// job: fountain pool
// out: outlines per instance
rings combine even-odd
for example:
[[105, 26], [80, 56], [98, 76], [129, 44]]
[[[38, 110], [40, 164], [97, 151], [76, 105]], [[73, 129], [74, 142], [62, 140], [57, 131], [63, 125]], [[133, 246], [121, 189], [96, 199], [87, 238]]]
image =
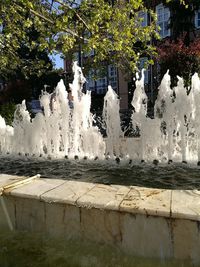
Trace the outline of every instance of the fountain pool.
[[[44, 91], [40, 99], [43, 112], [31, 118], [24, 102], [17, 107], [12, 127], [6, 125], [4, 119], [0, 116], [0, 171], [5, 174], [0, 175], [0, 215], [0, 229], [9, 228], [13, 230], [44, 234], [48, 236], [66, 240], [69, 246], [65, 249], [70, 251], [69, 239], [78, 240], [77, 247], [87, 240], [100, 244], [109, 245], [138, 257], [158, 259], [157, 263], [152, 261], [137, 261], [134, 257], [135, 266], [163, 266], [177, 266], [173, 260], [180, 260], [181, 267], [200, 264], [200, 212], [199, 205], [200, 125], [200, 80], [197, 74], [193, 75], [190, 93], [186, 94], [181, 77], [176, 88], [170, 89], [170, 77], [166, 73], [159, 88], [158, 97], [155, 104], [155, 118], [151, 119], [147, 117], [147, 97], [144, 90], [144, 79], [137, 80], [135, 93], [132, 102], [134, 109], [132, 116], [132, 128], [140, 136], [136, 138], [125, 138], [121, 126], [119, 112], [119, 98], [110, 86], [104, 100], [103, 120], [106, 136], [102, 136], [93, 116], [90, 112], [91, 97], [90, 92], [83, 93], [82, 89], [85, 79], [80, 68], [75, 63], [73, 67], [74, 73], [74, 81], [70, 86], [73, 98], [73, 105], [69, 105], [67, 92], [61, 80], [52, 95]], [[80, 266], [97, 266], [97, 261], [106, 266], [104, 257], [91, 253], [93, 258], [88, 260], [81, 256]], [[43, 178], [34, 180], [21, 177], [14, 178], [13, 174], [32, 176], [39, 172]], [[110, 266], [129, 266], [129, 258], [122, 256], [123, 265], [115, 261]], [[8, 239], [4, 250], [0, 249], [0, 257], [5, 256], [5, 251], [10, 252]], [[63, 252], [59, 250], [60, 255], [64, 264]], [[4, 262], [9, 266], [11, 257]], [[31, 246], [33, 253], [40, 253]], [[102, 253], [105, 257], [107, 249]], [[19, 182], [13, 184], [18, 178]], [[29, 254], [29, 246], [26, 253]]]
[[155, 165], [151, 163], [144, 163], [136, 162], [130, 164], [128, 160], [118, 163], [114, 160], [86, 160], [82, 159], [78, 160], [58, 159], [50, 159], [27, 157], [13, 157], [0, 157], [0, 172], [6, 174], [26, 176], [32, 176], [37, 173], [46, 178], [57, 179], [74, 180], [94, 183], [109, 184], [114, 184], [132, 186], [143, 186], [151, 188], [176, 189], [189, 190], [196, 189], [200, 189], [200, 181], [199, 177], [200, 171], [200, 167], [193, 164], [181, 164], [183, 163], [163, 164]]

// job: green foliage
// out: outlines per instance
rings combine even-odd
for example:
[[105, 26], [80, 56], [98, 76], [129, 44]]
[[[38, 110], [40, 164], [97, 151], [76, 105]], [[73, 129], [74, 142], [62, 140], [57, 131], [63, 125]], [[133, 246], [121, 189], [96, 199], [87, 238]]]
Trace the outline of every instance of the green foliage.
[[0, 115], [4, 118], [7, 125], [12, 125], [13, 120], [14, 118], [14, 114], [16, 107], [17, 106], [13, 103], [7, 103], [0, 106]]
[[[109, 63], [113, 63], [120, 67], [132, 72], [136, 70], [139, 57], [144, 56], [148, 57], [155, 54], [155, 50], [151, 43], [151, 38], [158, 38], [158, 34], [156, 30], [156, 18], [152, 11], [145, 8], [143, 2], [149, 2], [145, 0], [132, 0], [128, 1], [122, 0], [109, 1], [103, 0], [83, 0], [80, 5], [75, 6], [73, 0], [0, 0], [0, 68], [1, 76], [8, 76], [20, 69], [25, 78], [35, 74], [40, 75], [50, 68], [50, 62], [43, 56], [56, 51], [61, 51], [64, 55], [69, 52], [71, 55], [81, 47], [83, 53], [87, 54], [94, 50], [96, 51], [93, 57], [93, 66], [98, 65], [105, 60]], [[138, 15], [138, 10], [144, 10], [148, 12], [151, 17], [151, 26], [142, 27], [141, 20]], [[183, 3], [183, 0], [176, 0]], [[168, 0], [167, 2], [174, 2]]]
[[[1, 0], [0, 3], [0, 22], [1, 26], [0, 33], [0, 68], [1, 76], [5, 79], [8, 77], [18, 76], [16, 77], [18, 78], [22, 76], [26, 78], [36, 73], [39, 75], [47, 70], [51, 68], [51, 62], [48, 57], [48, 51], [44, 45], [46, 41], [47, 36], [42, 29], [48, 25], [42, 25], [41, 29], [37, 26], [41, 23], [31, 15], [30, 11], [30, 7], [33, 1], [26, 1], [21, 0], [17, 1]], [[34, 4], [40, 3], [40, 1], [34, 1]]]
[[[129, 69], [131, 72], [137, 69], [137, 62], [140, 56], [147, 56], [155, 53], [153, 46], [149, 43], [152, 37], [158, 37], [156, 30], [156, 24], [154, 15], [152, 14], [152, 22], [150, 26], [142, 27], [141, 20], [138, 15], [138, 11], [145, 9], [142, 0], [120, 1], [90, 0], [83, 0], [78, 7], [71, 6], [72, 1], [53, 0], [51, 5], [49, 0], [0, 0], [0, 22], [2, 25], [2, 31], [0, 35], [0, 69], [1, 73], [13, 72], [20, 67], [25, 76], [35, 73], [40, 73], [41, 70], [45, 71], [46, 61], [38, 57], [28, 59], [21, 56], [20, 51], [22, 46], [27, 49], [24, 50], [50, 53], [56, 50], [60, 50], [63, 54], [76, 52], [81, 45], [83, 54], [89, 54], [94, 48], [95, 52], [93, 59], [94, 65], [105, 60], [111, 63], [114, 63], [123, 68]], [[36, 32], [38, 38], [33, 38]], [[152, 11], [145, 10], [149, 13]]]
[[184, 80], [185, 86], [189, 91], [190, 89], [192, 75], [196, 72], [200, 74], [200, 39], [196, 38], [194, 34], [195, 29], [194, 20], [195, 13], [200, 7], [200, 0], [184, 0], [185, 5], [180, 4], [180, 0], [175, 0], [173, 1], [167, 1], [166, 5], [170, 8], [171, 12], [170, 23], [170, 27], [172, 30], [172, 38], [161, 43], [158, 48], [158, 55], [160, 67], [160, 73], [162, 78], [168, 69], [171, 77], [171, 87], [176, 86], [178, 80], [177, 76], [181, 76]]

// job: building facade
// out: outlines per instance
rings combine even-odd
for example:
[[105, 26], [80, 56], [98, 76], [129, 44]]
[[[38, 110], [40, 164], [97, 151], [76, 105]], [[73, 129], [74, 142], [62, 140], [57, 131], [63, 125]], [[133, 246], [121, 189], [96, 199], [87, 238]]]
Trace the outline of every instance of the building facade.
[[[149, 1], [149, 2], [147, 7], [152, 9], [156, 13], [157, 17], [157, 21], [158, 29], [161, 39], [158, 41], [152, 40], [153, 44], [156, 45], [166, 40], [174, 40], [175, 36], [175, 30], [169, 26], [172, 26], [171, 20], [176, 15], [179, 10], [170, 9], [169, 7], [165, 6], [164, 1], [160, 0]], [[145, 72], [145, 89], [149, 100], [153, 104], [157, 95], [157, 91], [162, 77], [160, 77], [160, 67], [158, 62], [154, 61], [154, 65], [149, 67]], [[191, 22], [194, 26], [190, 33], [190, 38], [193, 39], [200, 37], [200, 9], [196, 10]], [[141, 12], [140, 18], [141, 16], [143, 19], [143, 26], [150, 25], [151, 21], [151, 17], [145, 12]], [[144, 64], [145, 58], [141, 58], [141, 69]]]
[[[133, 81], [131, 77], [128, 81], [124, 76], [122, 72], [114, 66], [108, 64], [105, 76], [95, 80], [96, 79], [90, 78], [94, 75], [90, 74], [86, 77], [87, 81], [85, 87], [86, 85], [86, 90], [90, 90], [93, 94], [104, 97], [104, 96], [107, 91], [108, 85], [111, 85], [114, 90], [116, 91], [119, 96], [120, 100], [120, 107], [122, 111], [128, 110], [131, 106], [131, 102], [133, 95], [135, 86]], [[169, 9], [169, 7], [165, 6], [162, 0], [154, 0], [152, 1], [147, 1], [147, 8], [151, 8], [155, 12], [157, 16], [157, 21], [158, 29], [161, 39], [160, 43], [168, 38], [171, 39], [173, 38], [173, 29], [170, 28], [170, 19], [174, 11]], [[150, 66], [145, 70], [144, 75], [145, 88], [149, 101], [153, 106], [156, 96], [158, 87], [160, 82], [159, 71], [159, 65], [156, 61], [153, 65]], [[195, 12], [195, 15], [193, 19], [193, 23], [195, 27], [195, 32], [191, 32], [194, 38], [195, 38], [200, 36], [200, 9]], [[151, 17], [149, 13], [143, 11], [139, 11], [139, 17], [142, 18], [142, 25], [143, 27], [147, 26], [151, 24]], [[139, 68], [143, 69], [148, 58], [142, 57], [139, 63]], [[69, 73], [69, 62], [65, 59], [65, 71]], [[156, 45], [156, 41], [152, 39], [152, 43]], [[79, 62], [82, 61], [79, 57]]]

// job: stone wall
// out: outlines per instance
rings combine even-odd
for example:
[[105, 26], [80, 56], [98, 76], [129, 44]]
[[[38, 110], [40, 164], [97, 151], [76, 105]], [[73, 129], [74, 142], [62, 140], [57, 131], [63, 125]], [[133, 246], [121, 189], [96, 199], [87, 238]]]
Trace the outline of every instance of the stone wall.
[[[31, 183], [15, 187], [11, 187], [3, 191], [2, 199], [7, 210], [13, 229], [18, 230], [47, 234], [48, 236], [79, 240], [88, 240], [115, 246], [126, 252], [130, 253], [137, 256], [164, 259], [179, 259], [190, 260], [196, 264], [200, 264], [200, 210], [199, 205], [200, 197], [198, 191], [184, 191], [152, 189], [136, 187], [130, 187], [114, 185], [109, 186], [105, 185], [63, 180], [43, 179], [35, 179]], [[4, 229], [8, 228], [8, 220], [0, 202], [0, 228]]]

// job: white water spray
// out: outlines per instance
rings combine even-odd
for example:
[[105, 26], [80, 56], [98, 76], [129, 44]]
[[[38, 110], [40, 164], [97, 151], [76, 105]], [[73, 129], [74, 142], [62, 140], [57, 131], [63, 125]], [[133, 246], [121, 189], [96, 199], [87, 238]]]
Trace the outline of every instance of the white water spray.
[[7, 126], [4, 119], [0, 116], [0, 153], [5, 156], [8, 152], [12, 155], [24, 155], [61, 158], [66, 157], [73, 158], [76, 156], [80, 158], [86, 157], [90, 159], [97, 157], [103, 159], [108, 155], [112, 158], [119, 157], [149, 161], [156, 160], [165, 162], [170, 161], [200, 161], [200, 79], [196, 73], [192, 78], [191, 92], [188, 95], [183, 85], [183, 81], [180, 77], [177, 87], [170, 89], [170, 77], [168, 72], [164, 77], [159, 88], [158, 96], [154, 107], [155, 119], [147, 118], [147, 97], [144, 88], [144, 76], [136, 81], [136, 87], [132, 103], [134, 110], [132, 117], [132, 122], [133, 128], [139, 133], [139, 138], [124, 138], [124, 133], [121, 128], [119, 99], [117, 95], [110, 86], [104, 100], [103, 120], [106, 127], [106, 136], [104, 139], [97, 126], [94, 126], [94, 121], [93, 116], [90, 111], [91, 101], [91, 92], [82, 93], [82, 90], [85, 79], [79, 66], [75, 62], [73, 66], [74, 76], [74, 81], [69, 86], [71, 90], [71, 95], [69, 95], [64, 85], [63, 80], [59, 82], [53, 94], [43, 92], [40, 99], [41, 106], [43, 107], [43, 113], [38, 113], [35, 118], [31, 118], [26, 108], [25, 102], [17, 106], [12, 127]]

